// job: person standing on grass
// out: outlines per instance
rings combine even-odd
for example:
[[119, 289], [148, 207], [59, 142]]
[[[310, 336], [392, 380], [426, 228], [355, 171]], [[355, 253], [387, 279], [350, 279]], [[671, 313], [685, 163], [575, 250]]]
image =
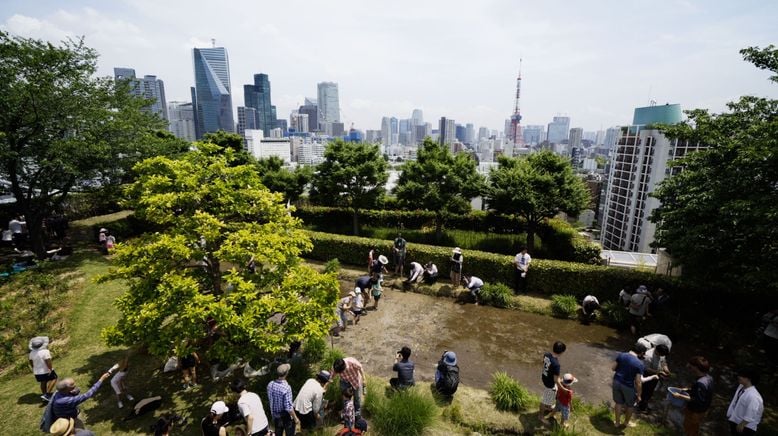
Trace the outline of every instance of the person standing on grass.
[[291, 367], [289, 363], [283, 363], [277, 367], [276, 371], [277, 375], [277, 379], [270, 382], [267, 387], [268, 398], [276, 436], [294, 436], [296, 427], [300, 422], [294, 410], [292, 399], [293, 396], [291, 387], [286, 380]]
[[526, 285], [529, 266], [531, 261], [531, 257], [528, 253], [526, 247], [522, 247], [522, 250], [516, 255], [514, 260], [515, 270], [515, 281], [514, 288], [516, 293], [522, 292], [526, 292], [527, 288]]
[[759, 381], [759, 374], [755, 371], [749, 368], [741, 368], [737, 373], [738, 386], [726, 414], [729, 424], [731, 435], [752, 435], [756, 434], [758, 425], [760, 423], [764, 410], [764, 405], [762, 397], [755, 386]]
[[93, 397], [101, 386], [101, 384], [111, 376], [111, 372], [105, 372], [98, 380], [87, 392], [82, 394], [72, 378], [68, 378], [58, 381], [56, 386], [57, 392], [51, 397], [53, 418], [70, 418], [77, 419], [79, 413], [78, 406], [82, 403]]
[[539, 419], [542, 423], [547, 424], [546, 414], [554, 410], [557, 391], [561, 386], [560, 373], [561, 367], [559, 361], [559, 357], [566, 351], [566, 346], [562, 341], [558, 341], [553, 344], [552, 351], [544, 353], [543, 360], [543, 369], [541, 375], [541, 379], [544, 386], [544, 389], [539, 408]]
[[234, 379], [230, 386], [231, 390], [239, 395], [238, 404], [238, 409], [246, 421], [246, 427], [250, 436], [264, 436], [268, 434], [268, 421], [260, 398], [257, 394], [246, 390], [246, 382], [242, 379]]
[[186, 391], [197, 386], [197, 378], [196, 367], [200, 362], [200, 358], [196, 352], [192, 352], [180, 358], [179, 363], [182, 373], [183, 389]]
[[[612, 386], [612, 393], [615, 406], [615, 424], [617, 428], [628, 427], [634, 427], [636, 424], [630, 422], [634, 409], [635, 404], [640, 401], [642, 390], [642, 376], [645, 370], [643, 360], [646, 350], [645, 346], [638, 343], [633, 346], [633, 349], [625, 353], [619, 353], [613, 363], [612, 368], [614, 372], [614, 376]], [[621, 421], [622, 414], [624, 418], [623, 424]]]
[[450, 259], [451, 262], [450, 275], [452, 286], [455, 288], [460, 285], [462, 269], [463, 265], [463, 255], [461, 249], [457, 247], [453, 249], [451, 258]]
[[684, 389], [682, 393], [674, 392], [672, 396], [687, 402], [684, 412], [684, 418], [683, 425], [684, 431], [687, 436], [697, 436], [703, 420], [712, 402], [713, 380], [709, 373], [710, 369], [710, 365], [706, 358], [701, 356], [694, 356], [687, 362], [687, 367], [696, 379], [695, 383], [689, 388]]
[[331, 375], [329, 371], [322, 370], [313, 378], [308, 379], [299, 391], [294, 403], [295, 412], [300, 422], [301, 430], [313, 430], [317, 425], [322, 423], [323, 419], [322, 409], [323, 403], [323, 398], [330, 381]]
[[361, 405], [361, 401], [366, 385], [366, 379], [363, 370], [362, 364], [356, 359], [352, 357], [338, 358], [334, 361], [332, 374], [340, 376], [340, 390], [345, 392], [347, 388], [352, 388], [354, 393], [354, 407], [356, 416], [360, 416]]
[[413, 386], [415, 385], [414, 376], [415, 363], [409, 360], [411, 353], [411, 349], [404, 345], [396, 355], [395, 360], [392, 370], [397, 372], [398, 377], [392, 378], [390, 380], [390, 385], [396, 389], [401, 389]]
[[393, 259], [395, 267], [394, 270], [395, 275], [402, 277], [404, 268], [404, 262], [406, 257], [406, 253], [407, 243], [406, 241], [399, 232], [397, 237], [394, 241], [392, 249], [393, 251]]
[[36, 337], [30, 340], [29, 347], [30, 352], [28, 357], [30, 366], [36, 379], [40, 385], [41, 395], [41, 399], [46, 402], [50, 401], [55, 386], [56, 386], [58, 377], [53, 368], [51, 352], [48, 349], [49, 337]]
[[128, 362], [129, 358], [125, 357], [121, 363], [117, 372], [111, 379], [110, 383], [116, 395], [118, 408], [123, 408], [122, 395], [124, 395], [129, 402], [134, 401], [134, 397], [127, 391], [126, 382], [126, 377], [128, 370], [129, 363]]
[[670, 348], [666, 345], [661, 343], [647, 350], [644, 356], [645, 373], [649, 376], [643, 378], [641, 397], [638, 403], [638, 410], [641, 412], [650, 412], [651, 410], [648, 405], [659, 382], [660, 377], [666, 377], [671, 375], [666, 359], [670, 352]]

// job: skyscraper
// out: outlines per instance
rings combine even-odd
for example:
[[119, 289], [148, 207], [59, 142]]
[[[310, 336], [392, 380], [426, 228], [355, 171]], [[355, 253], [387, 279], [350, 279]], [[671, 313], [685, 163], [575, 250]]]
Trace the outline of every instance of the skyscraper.
[[257, 130], [257, 117], [255, 108], [251, 107], [240, 106], [238, 109], [238, 122], [237, 133], [241, 135], [244, 139], [245, 144], [246, 137], [245, 130]]
[[573, 128], [569, 130], [569, 134], [568, 143], [570, 147], [581, 147], [583, 136], [583, 128], [577, 127], [578, 128]]
[[232, 106], [229, 64], [226, 48], [221, 47], [211, 48], [193, 48], [195, 78], [197, 125], [198, 140], [206, 133], [222, 130], [232, 133], [235, 129]]
[[462, 141], [468, 144], [474, 144], [475, 142], [475, 132], [474, 125], [471, 123], [467, 123], [466, 126], [466, 130], [465, 141]]
[[390, 146], [391, 144], [392, 131], [391, 130], [391, 119], [388, 117], [383, 117], [381, 123], [381, 143], [386, 147]]
[[298, 111], [300, 114], [304, 114], [308, 115], [308, 131], [312, 132], [316, 132], [320, 131], [319, 120], [320, 120], [319, 109], [316, 101], [312, 101], [307, 98], [305, 100], [305, 105], [299, 107]]
[[439, 143], [442, 145], [450, 145], [456, 142], [456, 127], [455, 120], [442, 117], [439, 122]]
[[317, 84], [318, 92], [318, 104], [320, 112], [320, 123], [333, 123], [340, 122], [339, 95], [338, 88], [338, 84], [333, 82], [322, 82]]
[[276, 118], [274, 108], [271, 102], [271, 89], [268, 74], [254, 74], [254, 85], [250, 84], [244, 85], [244, 96], [245, 106], [254, 108], [256, 116], [256, 129], [263, 130], [265, 137], [269, 137], [271, 131], [275, 126]]
[[412, 113], [411, 120], [411, 125], [414, 126], [424, 125], [423, 117], [423, 113], [421, 109], [414, 109]]
[[570, 118], [563, 116], [554, 116], [552, 122], [548, 124], [547, 135], [547, 140], [553, 144], [561, 144], [563, 140], [568, 139], [569, 133]]
[[615, 127], [611, 127], [606, 130], [605, 137], [602, 144], [604, 148], [610, 149], [614, 148], [617, 140], [620, 135], [621, 128], [617, 126]]
[[179, 138], [189, 141], [196, 141], [195, 121], [193, 104], [189, 102], [180, 102], [174, 101], [168, 103], [169, 131]]
[[130, 94], [153, 101], [150, 105], [143, 109], [158, 115], [161, 118], [167, 120], [168, 116], [167, 106], [163, 81], [158, 79], [153, 75], [146, 75], [141, 79], [136, 78], [135, 70], [131, 68], [114, 68], [115, 81], [120, 81], [124, 80], [129, 82], [130, 90]]
[[524, 143], [527, 145], [537, 145], [541, 143], [545, 138], [545, 126], [541, 125], [528, 125], [523, 128]]

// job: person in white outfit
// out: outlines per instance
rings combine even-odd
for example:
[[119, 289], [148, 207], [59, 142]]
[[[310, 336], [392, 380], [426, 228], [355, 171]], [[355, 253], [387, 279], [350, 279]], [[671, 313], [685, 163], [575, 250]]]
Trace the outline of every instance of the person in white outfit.
[[764, 409], [764, 405], [762, 397], [754, 385], [759, 382], [759, 374], [755, 371], [748, 368], [742, 368], [737, 373], [738, 387], [728, 408], [727, 413], [727, 417], [732, 435], [752, 435], [757, 433], [757, 427], [761, 420]]
[[111, 379], [110, 383], [116, 395], [118, 408], [123, 408], [122, 395], [124, 395], [128, 401], [133, 402], [135, 398], [127, 391], [126, 382], [126, 377], [128, 370], [128, 358], [125, 358], [120, 364], [119, 369], [115, 375]]

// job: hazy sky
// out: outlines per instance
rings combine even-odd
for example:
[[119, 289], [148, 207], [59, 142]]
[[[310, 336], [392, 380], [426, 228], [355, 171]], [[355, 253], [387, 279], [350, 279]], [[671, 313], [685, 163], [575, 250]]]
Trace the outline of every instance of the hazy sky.
[[699, 107], [722, 111], [726, 102], [746, 94], [778, 96], [778, 86], [767, 82], [768, 74], [744, 63], [737, 50], [747, 46], [778, 43], [778, 2], [759, 0], [719, 1], [536, 1], [434, 0], [353, 1], [281, 0], [271, 1], [117, 0], [1, 0], [0, 28], [14, 34], [57, 41], [69, 36], [85, 36], [86, 43], [100, 51], [99, 74], [111, 75], [114, 66], [133, 67], [138, 75], [153, 74], [164, 80], [168, 100], [189, 100], [189, 87], [194, 84], [191, 47], [209, 47], [211, 38], [229, 51], [234, 106], [243, 105], [242, 84], [251, 83], [253, 73], [269, 73], [277, 115], [284, 118], [308, 96], [316, 97], [316, 82], [334, 81], [339, 84], [342, 121], [359, 129], [379, 129], [382, 115], [410, 118], [413, 108], [422, 108], [425, 120], [436, 126], [440, 116], [499, 130], [512, 111], [519, 58], [523, 58], [521, 109], [525, 124], [547, 124], [556, 113], [571, 116], [571, 126], [592, 130], [631, 122], [634, 107], [647, 105], [650, 101], [680, 103], [684, 109]]

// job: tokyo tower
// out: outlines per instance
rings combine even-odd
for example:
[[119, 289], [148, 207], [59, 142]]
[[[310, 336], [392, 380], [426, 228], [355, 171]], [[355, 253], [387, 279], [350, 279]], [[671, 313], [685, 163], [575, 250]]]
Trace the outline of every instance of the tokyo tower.
[[521, 65], [522, 61], [520, 58], [520, 66], [517, 80], [514, 111], [511, 117], [511, 127], [509, 139], [514, 145], [523, 146], [524, 143], [523, 138], [522, 129], [520, 123], [522, 117], [520, 113], [520, 99], [521, 77]]

